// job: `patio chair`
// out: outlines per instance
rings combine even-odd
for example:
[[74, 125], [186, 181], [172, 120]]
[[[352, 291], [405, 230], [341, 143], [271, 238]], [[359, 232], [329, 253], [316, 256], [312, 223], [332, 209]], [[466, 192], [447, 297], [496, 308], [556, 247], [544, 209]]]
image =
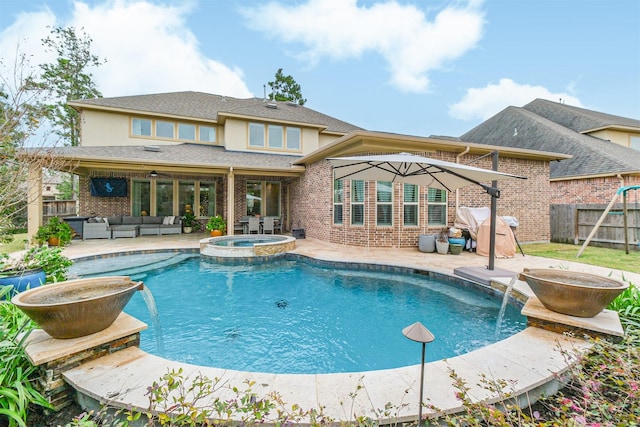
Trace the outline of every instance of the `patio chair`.
[[262, 229], [262, 233], [265, 234], [275, 234], [274, 228], [275, 222], [275, 218], [273, 217], [264, 217]]
[[279, 217], [274, 217], [274, 233], [281, 234], [282, 232], [282, 223]]
[[260, 219], [257, 217], [249, 217], [248, 222], [248, 234], [252, 234], [254, 232], [257, 234], [261, 233], [260, 232]]

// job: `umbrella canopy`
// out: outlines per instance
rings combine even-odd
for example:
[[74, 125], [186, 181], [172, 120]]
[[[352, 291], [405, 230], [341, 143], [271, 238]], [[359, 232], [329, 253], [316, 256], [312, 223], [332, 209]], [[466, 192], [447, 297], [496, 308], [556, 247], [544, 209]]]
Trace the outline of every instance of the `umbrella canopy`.
[[[401, 182], [430, 187], [450, 191], [472, 184], [480, 185], [491, 197], [491, 221], [489, 265], [488, 270], [494, 270], [495, 245], [496, 201], [501, 194], [495, 186], [484, 184], [484, 182], [511, 179], [527, 179], [523, 177], [430, 158], [404, 153], [398, 154], [360, 156], [326, 159], [333, 165], [334, 179], [348, 179], [352, 180]], [[497, 161], [498, 153], [494, 151], [494, 168], [497, 168]]]
[[398, 154], [359, 156], [328, 159], [333, 167], [335, 179], [401, 182], [425, 186], [450, 191], [472, 184], [480, 185], [491, 194], [492, 187], [482, 183], [491, 181], [509, 179], [527, 179], [523, 177], [445, 161], [428, 158], [407, 153]]

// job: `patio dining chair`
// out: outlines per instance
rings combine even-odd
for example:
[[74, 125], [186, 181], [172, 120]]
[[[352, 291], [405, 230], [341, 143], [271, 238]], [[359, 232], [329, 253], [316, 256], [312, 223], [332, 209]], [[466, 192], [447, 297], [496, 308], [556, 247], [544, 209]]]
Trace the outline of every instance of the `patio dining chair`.
[[274, 233], [281, 234], [282, 232], [282, 223], [279, 217], [274, 217]]
[[267, 234], [275, 234], [274, 228], [275, 224], [275, 218], [273, 217], [264, 217], [262, 228], [262, 233]]
[[260, 234], [260, 219], [257, 217], [249, 217], [248, 222], [248, 234], [251, 234], [255, 232], [256, 234]]

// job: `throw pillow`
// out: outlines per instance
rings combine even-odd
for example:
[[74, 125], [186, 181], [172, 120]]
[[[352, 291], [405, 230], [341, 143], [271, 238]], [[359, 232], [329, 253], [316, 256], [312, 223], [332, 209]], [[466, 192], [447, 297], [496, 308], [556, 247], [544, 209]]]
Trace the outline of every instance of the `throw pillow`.
[[104, 216], [103, 221], [105, 222], [107, 227], [111, 226], [109, 224], [109, 222], [106, 216], [105, 218]]
[[171, 217], [169, 216], [165, 216], [163, 219], [163, 220], [162, 224], [165, 225], [170, 225]]

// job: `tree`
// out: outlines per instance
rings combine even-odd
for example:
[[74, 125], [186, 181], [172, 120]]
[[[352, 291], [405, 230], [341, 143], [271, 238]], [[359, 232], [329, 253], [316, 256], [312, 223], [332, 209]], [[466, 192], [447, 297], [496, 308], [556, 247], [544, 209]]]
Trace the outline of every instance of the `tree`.
[[51, 92], [51, 102], [47, 104], [47, 117], [53, 125], [56, 133], [61, 136], [67, 145], [75, 146], [79, 145], [80, 125], [80, 117], [77, 111], [68, 105], [68, 101], [103, 97], [93, 81], [92, 73], [87, 72], [87, 68], [94, 66], [99, 66], [104, 62], [98, 56], [91, 54], [91, 47], [92, 39], [81, 29], [82, 34], [78, 35], [73, 27], [54, 27], [48, 37], [42, 40], [43, 45], [50, 51], [54, 51], [58, 56], [54, 63], [40, 65], [42, 73], [36, 85]]
[[33, 76], [26, 54], [21, 53], [19, 45], [16, 50], [15, 60], [9, 64], [5, 58], [0, 58], [0, 237], [3, 241], [10, 240], [10, 232], [16, 227], [21, 227], [25, 224], [16, 224], [17, 219], [23, 218], [29, 200], [33, 200], [35, 189], [27, 186], [27, 178], [30, 169], [45, 168], [64, 168], [63, 162], [52, 156], [52, 146], [45, 146], [53, 141], [38, 140], [38, 130], [47, 116], [47, 108], [42, 102], [46, 91], [43, 87], [32, 86]]
[[271, 89], [269, 97], [270, 100], [295, 102], [301, 106], [305, 104], [307, 100], [303, 98], [301, 91], [301, 87], [291, 75], [283, 75], [283, 68], [279, 68], [275, 75], [275, 80], [267, 83]]

